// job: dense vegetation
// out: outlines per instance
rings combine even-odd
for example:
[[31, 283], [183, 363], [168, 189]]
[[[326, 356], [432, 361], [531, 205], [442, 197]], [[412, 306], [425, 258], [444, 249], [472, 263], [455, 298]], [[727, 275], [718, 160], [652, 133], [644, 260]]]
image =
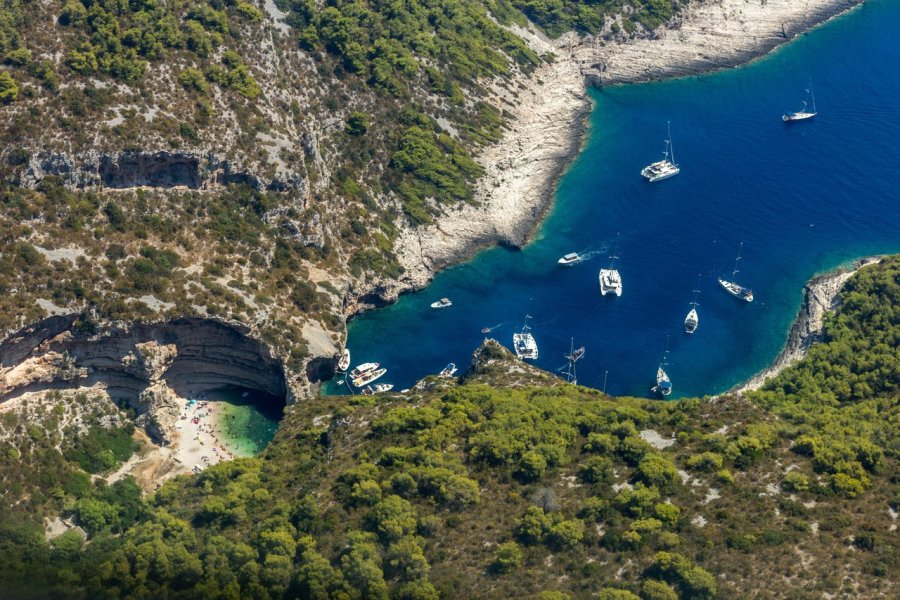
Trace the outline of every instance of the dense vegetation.
[[[556, 36], [571, 30], [594, 33], [602, 31], [605, 25], [609, 25], [612, 33], [635, 32], [638, 23], [648, 30], [653, 30], [667, 22], [681, 5], [686, 4], [681, 0], [638, 0], [631, 2], [620, 0], [512, 0], [512, 4], [519, 9], [532, 21], [540, 25], [551, 35]], [[632, 10], [621, 20], [617, 19], [626, 5]]]
[[[15, 507], [4, 508], [0, 577], [14, 593], [45, 580], [47, 592], [75, 597], [410, 598], [467, 597], [729, 598], [754, 590], [761, 597], [896, 596], [897, 535], [889, 510], [899, 510], [898, 466], [897, 337], [900, 333], [900, 258], [859, 272], [849, 283], [845, 304], [828, 323], [827, 339], [798, 364], [749, 397], [661, 402], [607, 397], [596, 391], [564, 385], [550, 375], [509, 369], [513, 359], [496, 344], [481, 348], [472, 378], [460, 386], [430, 383], [424, 391], [384, 398], [325, 398], [293, 407], [264, 456], [228, 462], [170, 483], [140, 504], [126, 482], [115, 486], [68, 484], [58, 489], [59, 504], [93, 534], [86, 545], [68, 533], [47, 546], [35, 525]], [[47, 453], [45, 467], [61, 473], [64, 465]]]

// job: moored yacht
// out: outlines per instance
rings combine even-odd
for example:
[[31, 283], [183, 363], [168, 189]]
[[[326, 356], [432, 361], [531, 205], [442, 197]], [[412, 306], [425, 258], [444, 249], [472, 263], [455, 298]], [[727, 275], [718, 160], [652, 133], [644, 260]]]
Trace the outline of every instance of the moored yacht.
[[[810, 87], [806, 90], [807, 96], [803, 102], [803, 106], [801, 110], [796, 112], [783, 114], [782, 119], [785, 122], [791, 122], [807, 120], [814, 118], [817, 113], [815, 105], [815, 99], [813, 94], [811, 80], [810, 83]], [[807, 111], [808, 102], [812, 99], [812, 109]]]
[[444, 378], [449, 378], [453, 376], [457, 372], [457, 368], [455, 364], [451, 362], [439, 373], [439, 377]]
[[734, 262], [734, 266], [730, 281], [721, 276], [718, 277], [718, 283], [731, 295], [748, 302], [752, 302], [754, 298], [752, 290], [742, 286], [733, 281], [734, 277], [738, 272], [738, 263], [741, 259], [741, 256], [742, 242], [739, 246], [738, 254]]
[[337, 366], [339, 371], [344, 372], [349, 368], [351, 360], [350, 352], [349, 349], [345, 348], [342, 353]]
[[358, 388], [361, 388], [375, 381], [384, 375], [388, 370], [384, 368], [377, 368], [377, 369], [368, 371], [353, 379], [353, 385]]
[[616, 254], [617, 249], [618, 237], [613, 253], [610, 257], [610, 263], [609, 268], [600, 270], [599, 274], [600, 294], [604, 296], [609, 293], [613, 293], [619, 298], [622, 294], [622, 280], [619, 271], [614, 268], [615, 260], [618, 258]]
[[368, 362], [359, 365], [350, 372], [351, 378], [355, 379], [368, 372], [373, 371], [379, 368], [380, 364], [376, 362]]
[[524, 360], [536, 360], [538, 357], [538, 347], [528, 325], [528, 321], [531, 317], [526, 314], [525, 323], [521, 332], [513, 333], [513, 344], [514, 350], [518, 358]]
[[665, 141], [664, 158], [645, 167], [641, 171], [641, 175], [646, 178], [649, 182], [657, 182], [677, 175], [681, 171], [675, 162], [674, 153], [671, 137], [670, 122], [667, 126], [667, 131], [668, 135]]
[[452, 306], [452, 301], [447, 298], [442, 298], [435, 302], [431, 303], [431, 308], [436, 309], [442, 308], [446, 308]]
[[[692, 335], [696, 330], [699, 324], [699, 316], [696, 307], [698, 306], [697, 297], [700, 293], [699, 289], [696, 289], [694, 291], [694, 298], [691, 304], [692, 307], [685, 319], [684, 324], [685, 332]], [[698, 277], [698, 288], [699, 288], [699, 275]]]
[[658, 368], [656, 376], [656, 385], [650, 390], [664, 397], [670, 395], [672, 391], [672, 382], [664, 368], [667, 364], [668, 348], [669, 338], [667, 335], [666, 346], [662, 360]]
[[395, 385], [388, 383], [383, 383], [379, 384], [375, 384], [374, 386], [368, 386], [362, 390], [361, 394], [369, 396], [378, 393], [382, 393], [387, 392], [393, 389]]

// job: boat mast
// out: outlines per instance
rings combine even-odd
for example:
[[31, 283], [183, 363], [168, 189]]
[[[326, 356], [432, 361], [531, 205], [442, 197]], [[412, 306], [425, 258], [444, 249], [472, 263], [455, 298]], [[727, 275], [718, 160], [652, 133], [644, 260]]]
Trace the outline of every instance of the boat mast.
[[698, 296], [700, 292], [699, 288], [700, 284], [701, 274], [698, 274], [698, 278], [697, 289], [693, 290], [695, 295], [694, 299], [691, 303], [691, 304], [695, 309], [699, 304], [697, 301]]
[[577, 379], [575, 374], [574, 357], [574, 338], [570, 338], [570, 352], [568, 355], [568, 360], [567, 377], [567, 382], [573, 384], [577, 383]]
[[611, 260], [609, 270], [613, 270], [614, 265], [614, 261], [618, 258], [617, 253], [618, 240], [620, 234], [617, 232], [612, 255], [610, 257]]
[[670, 122], [667, 122], [667, 131], [666, 150], [666, 154], [667, 158], [671, 156], [671, 164], [675, 165], [674, 150], [671, 137], [671, 131]]
[[817, 113], [815, 103], [814, 93], [812, 83], [810, 78], [809, 86], [809, 90], [812, 101], [812, 113], [815, 114]]
[[738, 264], [741, 259], [742, 241], [739, 245], [739, 248], [737, 256], [735, 260], [733, 273], [732, 274], [732, 281], [734, 280], [734, 276], [739, 272], [738, 268]]

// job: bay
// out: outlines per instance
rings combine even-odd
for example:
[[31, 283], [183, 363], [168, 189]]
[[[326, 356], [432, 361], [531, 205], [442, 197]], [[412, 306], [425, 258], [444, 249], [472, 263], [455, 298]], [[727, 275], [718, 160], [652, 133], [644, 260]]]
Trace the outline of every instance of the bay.
[[[481, 252], [472, 262], [441, 272], [427, 290], [401, 297], [396, 304], [354, 318], [349, 327], [349, 345], [355, 362], [378, 361], [390, 371], [382, 380], [403, 388], [453, 362], [464, 367], [485, 336], [481, 329], [496, 326], [489, 335], [508, 347], [527, 313], [541, 353], [536, 365], [553, 372], [564, 365], [571, 338], [588, 349], [578, 365], [578, 382], [618, 395], [649, 396], [668, 335], [670, 351], [668, 371], [674, 383], [673, 398], [721, 393], [768, 366], [782, 348], [801, 301], [803, 285], [811, 276], [865, 255], [900, 252], [900, 151], [900, 75], [899, 2], [875, 0], [810, 32], [768, 56], [747, 66], [706, 76], [591, 90], [595, 104], [585, 145], [557, 186], [554, 207], [532, 243], [520, 251], [496, 248]], [[670, 120], [680, 175], [651, 185], [639, 176], [640, 168], [661, 157], [667, 124]], [[618, 233], [623, 297], [600, 297], [597, 276]], [[749, 304], [727, 295], [715, 282], [720, 272], [727, 271], [740, 243], [745, 244], [738, 281], [754, 290], [756, 300]], [[782, 124], [781, 113], [800, 109], [809, 80], [813, 83], [819, 115], [812, 122]], [[681, 327], [700, 275], [700, 326], [692, 337]], [[574, 251], [589, 254], [593, 259], [569, 268], [556, 265], [559, 256]], [[434, 311], [429, 304], [445, 295], [453, 300], [453, 307]], [[327, 391], [345, 393], [342, 385], [330, 384]]]

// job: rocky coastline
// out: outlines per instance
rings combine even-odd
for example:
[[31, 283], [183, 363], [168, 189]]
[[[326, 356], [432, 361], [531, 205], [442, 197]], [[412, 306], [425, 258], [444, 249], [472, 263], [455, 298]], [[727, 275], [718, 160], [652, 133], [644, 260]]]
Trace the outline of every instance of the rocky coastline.
[[880, 257], [868, 257], [855, 261], [849, 266], [845, 266], [811, 279], [804, 288], [802, 305], [797, 317], [791, 327], [785, 346], [771, 366], [754, 376], [748, 381], [733, 388], [729, 393], [739, 394], [743, 392], [758, 390], [769, 380], [805, 356], [811, 346], [824, 338], [825, 317], [841, 304], [841, 291], [847, 280], [861, 268], [880, 262]]
[[553, 57], [530, 76], [520, 76], [513, 87], [518, 88], [514, 94], [499, 90], [495, 102], [513, 116], [510, 129], [498, 144], [486, 148], [477, 159], [486, 171], [476, 186], [475, 203], [447, 212], [430, 225], [403, 230], [394, 247], [405, 274], [399, 281], [380, 285], [376, 293], [382, 302], [392, 302], [400, 293], [424, 288], [439, 270], [469, 259], [480, 250], [495, 244], [518, 248], [526, 244], [552, 205], [554, 184], [581, 147], [591, 106], [587, 85], [605, 86], [700, 74], [743, 64], [762, 56], [813, 27], [860, 4], [864, 0], [720, 0], [715, 2], [693, 3], [669, 23], [645, 37], [584, 36], [568, 33], [553, 41], [533, 29], [513, 28], [540, 55]]

